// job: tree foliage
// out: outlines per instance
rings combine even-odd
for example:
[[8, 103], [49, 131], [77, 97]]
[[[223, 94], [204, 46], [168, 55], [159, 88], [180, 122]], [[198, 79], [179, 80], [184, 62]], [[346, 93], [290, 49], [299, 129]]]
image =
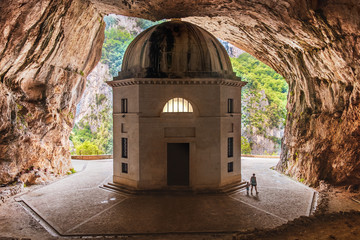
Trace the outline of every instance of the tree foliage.
[[88, 141], [86, 141], [76, 147], [76, 154], [79, 155], [98, 155], [103, 153], [96, 145]]
[[[118, 25], [117, 19], [113, 16], [110, 15], [103, 18], [106, 24], [105, 37], [102, 49], [102, 55], [101, 62], [108, 65], [112, 76], [117, 76], [119, 71], [121, 71], [121, 68], [123, 57], [128, 46], [131, 42], [137, 35], [132, 31], [130, 32], [123, 27]], [[153, 26], [162, 22], [162, 21], [153, 22], [148, 20], [138, 18], [134, 18], [137, 26], [143, 30]]]
[[102, 49], [102, 53], [101, 62], [108, 65], [110, 70], [110, 74], [113, 76], [117, 76], [121, 68], [123, 57], [128, 46], [134, 38], [128, 31], [116, 28], [112, 28], [105, 31], [105, 38]]
[[259, 134], [268, 138], [278, 144], [279, 140], [267, 135], [266, 130], [270, 128], [282, 128], [285, 122], [288, 85], [282, 76], [274, 71], [274, 70], [247, 53], [243, 53], [237, 58], [231, 58], [234, 71], [242, 78], [242, 80], [249, 83], [243, 88], [242, 95], [243, 104], [242, 105], [242, 124], [249, 134]]
[[[237, 58], [231, 58], [234, 71], [248, 83], [243, 89], [242, 98], [247, 101], [243, 106], [242, 124], [254, 134], [259, 134], [266, 135], [266, 128], [271, 127], [279, 127], [284, 124], [286, 113], [286, 106], [288, 86], [282, 76], [278, 74], [272, 69], [245, 52]], [[103, 107], [107, 99], [104, 94], [96, 95], [94, 103], [90, 106], [92, 113], [75, 125], [70, 137], [78, 154], [81, 149], [83, 155], [86, 151], [87, 154], [94, 153], [95, 149], [99, 153], [107, 153], [111, 154], [113, 149], [112, 142], [112, 106]], [[108, 65], [112, 76], [116, 76], [121, 69], [122, 62], [126, 49], [135, 36], [134, 31], [130, 32], [123, 27], [118, 25], [118, 21], [115, 17], [110, 15], [104, 18], [106, 23], [105, 38], [103, 45], [101, 62]], [[159, 23], [141, 19], [136, 19], [136, 23], [138, 27], [145, 29]], [[251, 153], [250, 144], [246, 138], [242, 138], [241, 144], [243, 153]], [[102, 123], [94, 130], [92, 124], [98, 120]], [[279, 139], [272, 140], [279, 142]]]
[[[112, 106], [107, 106], [108, 100], [104, 94], [96, 94], [94, 101], [89, 107], [90, 113], [83, 118], [75, 125], [71, 134], [70, 139], [74, 145], [76, 155], [77, 154], [100, 154], [104, 153], [108, 154], [112, 154], [113, 148], [113, 133]], [[126, 49], [135, 36], [134, 32], [130, 32], [122, 26], [119, 25], [118, 20], [115, 15], [110, 15], [103, 18], [106, 24], [105, 34], [105, 38], [102, 49], [102, 55], [101, 62], [109, 66], [110, 74], [115, 77], [121, 69], [122, 62]], [[147, 20], [135, 18], [137, 26], [144, 30], [161, 22], [152, 22]], [[95, 123], [98, 127], [93, 127]]]
[[244, 154], [249, 154], [251, 153], [251, 149], [250, 144], [247, 139], [243, 136], [241, 136], [241, 153]]
[[151, 27], [161, 23], [165, 21], [166, 20], [154, 21], [156, 22], [150, 21], [145, 19], [137, 18], [137, 26], [144, 30]]
[[[90, 150], [86, 152], [87, 154], [84, 153], [84, 151], [79, 152], [79, 148], [80, 149], [84, 148], [83, 143], [88, 142], [96, 146], [97, 152], [100, 154], [104, 153], [108, 154], [112, 154], [113, 146], [113, 130], [112, 111], [111, 106], [105, 106], [100, 112], [100, 114], [92, 114], [88, 115], [75, 125], [72, 132], [71, 131], [70, 140], [73, 142], [76, 154], [82, 154], [89, 155]], [[91, 130], [90, 123], [94, 121], [94, 120], [99, 121], [100, 125], [93, 131]], [[84, 145], [88, 147], [88, 144]], [[94, 152], [93, 154], [98, 154]]]

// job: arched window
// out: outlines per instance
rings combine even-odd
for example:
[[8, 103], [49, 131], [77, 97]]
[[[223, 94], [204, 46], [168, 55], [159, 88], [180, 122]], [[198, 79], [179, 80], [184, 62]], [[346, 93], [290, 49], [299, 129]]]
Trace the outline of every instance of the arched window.
[[183, 98], [173, 98], [166, 103], [163, 109], [163, 112], [193, 112], [193, 108], [189, 101]]

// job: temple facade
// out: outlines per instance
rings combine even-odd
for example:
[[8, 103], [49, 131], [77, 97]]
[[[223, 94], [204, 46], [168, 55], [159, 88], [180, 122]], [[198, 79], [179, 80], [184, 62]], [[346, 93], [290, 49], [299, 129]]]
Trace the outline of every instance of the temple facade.
[[205, 30], [190, 23], [177, 20], [162, 23], [146, 30], [133, 40], [126, 51], [123, 61], [122, 69], [118, 76], [107, 84], [113, 87], [114, 159], [114, 167], [113, 182], [122, 185], [141, 190], [166, 189], [216, 190], [226, 185], [241, 181], [241, 89], [245, 84], [240, 78], [236, 77], [225, 49], [215, 37]]

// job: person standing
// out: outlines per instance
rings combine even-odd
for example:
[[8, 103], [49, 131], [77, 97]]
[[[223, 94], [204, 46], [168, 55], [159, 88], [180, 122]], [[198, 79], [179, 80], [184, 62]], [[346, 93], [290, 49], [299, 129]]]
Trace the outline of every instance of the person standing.
[[256, 194], [258, 194], [257, 187], [257, 181], [255, 175], [255, 173], [252, 174], [254, 175], [250, 178], [251, 188], [251, 195], [253, 192], [253, 188], [255, 187]]
[[246, 187], [247, 195], [249, 195], [249, 190], [250, 186], [249, 182], [246, 182]]

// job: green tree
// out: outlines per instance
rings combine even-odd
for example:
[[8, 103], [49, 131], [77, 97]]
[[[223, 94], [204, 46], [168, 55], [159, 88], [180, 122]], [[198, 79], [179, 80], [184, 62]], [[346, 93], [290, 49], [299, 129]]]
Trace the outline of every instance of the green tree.
[[[274, 70], [247, 53], [243, 53], [237, 58], [231, 58], [232, 65], [234, 70], [238, 76], [248, 83], [243, 89], [242, 94], [243, 103], [242, 106], [242, 122], [244, 127], [247, 128], [250, 134], [259, 134], [267, 137], [266, 128], [279, 128], [285, 124], [288, 85], [282, 76], [274, 71]], [[264, 99], [269, 104], [264, 107]], [[276, 140], [270, 137], [268, 138], [275, 141]], [[280, 142], [277, 139], [276, 143]]]
[[[75, 125], [69, 139], [73, 142], [76, 154], [79, 154], [81, 149], [82, 154], [91, 154], [95, 152], [102, 153], [112, 154], [113, 148], [113, 133], [112, 106], [104, 106], [108, 102], [104, 94], [97, 94], [95, 97], [95, 102], [88, 107], [93, 111], [89, 115], [85, 116], [80, 122]], [[102, 55], [101, 62], [108, 65], [112, 76], [116, 76], [121, 69], [122, 62], [126, 49], [135, 36], [135, 34], [128, 31], [122, 26], [119, 25], [118, 18], [114, 15], [110, 15], [103, 18], [106, 24], [105, 34], [105, 38], [102, 49]], [[153, 22], [142, 19], [134, 18], [139, 28], [145, 29], [161, 22]], [[101, 122], [97, 129], [92, 131], [90, 125]]]
[[76, 154], [79, 155], [96, 155], [104, 153], [94, 144], [88, 141], [86, 141], [76, 147]]
[[249, 154], [251, 153], [251, 149], [250, 144], [247, 139], [243, 136], [241, 136], [241, 153], [244, 154]]
[[102, 49], [102, 53], [101, 62], [108, 65], [110, 70], [110, 74], [113, 76], [117, 76], [119, 71], [121, 70], [122, 61], [127, 47], [134, 38], [128, 31], [116, 28], [112, 28], [105, 31], [105, 38]]
[[[101, 62], [108, 65], [112, 76], [117, 76], [119, 71], [121, 70], [122, 61], [126, 50], [128, 46], [135, 37], [135, 34], [128, 31], [123, 27], [118, 25], [117, 19], [111, 15], [103, 18], [106, 23], [105, 38], [102, 49], [102, 53]], [[134, 18], [138, 27], [139, 27], [143, 30], [160, 23], [164, 21], [163, 20], [155, 22], [143, 19], [138, 18]]]
[[75, 125], [72, 132], [71, 131], [70, 139], [74, 144], [75, 146], [93, 138], [93, 134], [91, 131], [90, 126], [88, 122], [84, 123], [84, 121], [82, 121], [78, 124], [75, 124]]

